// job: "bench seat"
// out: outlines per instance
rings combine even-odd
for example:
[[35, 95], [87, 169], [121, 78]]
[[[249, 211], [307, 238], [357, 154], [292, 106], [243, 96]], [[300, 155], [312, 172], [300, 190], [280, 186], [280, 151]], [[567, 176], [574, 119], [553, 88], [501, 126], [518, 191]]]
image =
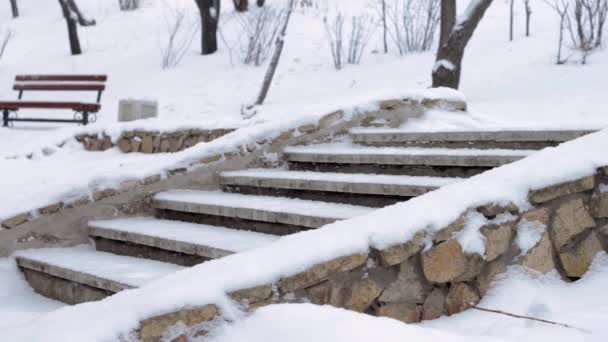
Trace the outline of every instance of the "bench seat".
[[55, 102], [33, 101], [0, 101], [0, 109], [13, 110], [24, 109], [28, 108], [35, 109], [69, 109], [81, 112], [86, 112], [95, 113], [99, 111], [101, 107], [100, 104], [94, 103], [72, 102]]

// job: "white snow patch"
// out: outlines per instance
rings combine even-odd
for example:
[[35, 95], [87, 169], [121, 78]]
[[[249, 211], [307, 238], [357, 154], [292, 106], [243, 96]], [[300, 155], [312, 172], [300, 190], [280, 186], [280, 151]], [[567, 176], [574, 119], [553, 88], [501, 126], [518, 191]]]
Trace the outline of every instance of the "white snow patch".
[[522, 255], [524, 255], [531, 249], [538, 244], [542, 237], [546, 229], [546, 225], [540, 222], [536, 221], [529, 221], [523, 218], [517, 225], [516, 243], [520, 250]]
[[43, 314], [54, 310], [63, 307], [64, 304], [44, 297], [34, 292], [25, 280], [23, 276], [17, 267], [13, 259], [1, 258], [0, 261], [0, 330], [13, 326], [26, 324]]
[[456, 67], [455, 66], [451, 61], [444, 59], [437, 61], [436, 62], [433, 67], [433, 71], [436, 71], [442, 68], [452, 71], [453, 69], [454, 71]]
[[460, 244], [464, 252], [470, 254], [476, 253], [483, 257], [485, 254], [485, 237], [482, 233], [480, 228], [486, 225], [500, 224], [517, 219], [514, 215], [507, 213], [500, 214], [496, 218], [489, 220], [483, 215], [476, 211], [469, 211], [467, 214], [465, 226], [462, 230], [456, 233], [454, 237]]
[[600, 183], [599, 188], [600, 193], [603, 193], [608, 192], [608, 184], [601, 184]]

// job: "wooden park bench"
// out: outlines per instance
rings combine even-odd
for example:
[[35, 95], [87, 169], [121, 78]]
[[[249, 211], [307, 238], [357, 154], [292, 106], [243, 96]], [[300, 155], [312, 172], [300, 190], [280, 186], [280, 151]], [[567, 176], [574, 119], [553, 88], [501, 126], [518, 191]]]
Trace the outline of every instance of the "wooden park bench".
[[[18, 75], [15, 79], [15, 83], [13, 89], [19, 92], [18, 101], [0, 101], [0, 108], [3, 118], [3, 127], [9, 126], [9, 122], [47, 122], [70, 123], [81, 123], [85, 125], [96, 120], [96, 114], [101, 108], [100, 102], [102, 93], [105, 89], [106, 75]], [[83, 92], [86, 91], [93, 91], [97, 92], [97, 100], [95, 103], [89, 102], [65, 101], [26, 101], [22, 100], [24, 91], [64, 92], [75, 91]], [[21, 109], [61, 109], [74, 111], [74, 115], [73, 119], [36, 118], [21, 118], [17, 116], [17, 112]]]

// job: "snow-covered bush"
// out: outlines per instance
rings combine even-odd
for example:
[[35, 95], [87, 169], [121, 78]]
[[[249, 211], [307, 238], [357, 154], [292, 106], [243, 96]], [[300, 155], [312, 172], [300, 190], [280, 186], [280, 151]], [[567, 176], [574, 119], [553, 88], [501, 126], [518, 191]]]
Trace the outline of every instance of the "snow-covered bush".
[[602, 46], [603, 42], [603, 34], [606, 28], [605, 24], [608, 17], [608, 0], [545, 0], [555, 11], [560, 18], [559, 33], [559, 40], [557, 56], [557, 64], [562, 64], [566, 62], [568, 58], [562, 58], [562, 54], [565, 36], [568, 36], [571, 44], [569, 48], [581, 55], [581, 63], [586, 64], [588, 56], [594, 51]]
[[188, 19], [188, 13], [186, 9], [180, 7], [172, 8], [167, 5], [165, 11], [163, 11], [166, 31], [164, 39], [161, 43], [161, 65], [163, 69], [171, 68], [177, 66], [183, 58], [187, 51], [188, 51], [199, 28], [197, 21], [192, 21]]
[[324, 23], [326, 34], [329, 44], [334, 65], [337, 70], [341, 69], [345, 63], [352, 64], [359, 64], [361, 60], [363, 53], [373, 33], [375, 25], [374, 21], [368, 15], [355, 15], [347, 19], [340, 11], [332, 15], [326, 13], [324, 19]]
[[237, 17], [239, 24], [238, 40], [240, 56], [244, 64], [259, 66], [267, 60], [272, 50], [272, 47], [285, 16], [285, 10], [270, 6], [253, 8], [249, 11], [244, 13], [239, 13]]
[[440, 19], [440, 0], [396, 0], [389, 2], [385, 2], [386, 9], [385, 10], [388, 34], [401, 55], [413, 52], [427, 51], [431, 48]]

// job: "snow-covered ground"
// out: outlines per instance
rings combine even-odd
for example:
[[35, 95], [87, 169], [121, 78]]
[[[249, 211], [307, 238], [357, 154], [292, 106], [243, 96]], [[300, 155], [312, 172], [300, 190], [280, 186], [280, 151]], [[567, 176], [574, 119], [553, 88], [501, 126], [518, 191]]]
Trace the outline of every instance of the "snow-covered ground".
[[62, 307], [64, 304], [51, 300], [34, 293], [18, 270], [14, 260], [5, 258], [0, 258], [0, 331], [10, 326], [26, 324], [33, 319], [42, 314]]
[[[86, 128], [62, 126], [17, 124], [15, 128], [0, 128], [0, 218], [45, 205], [85, 189], [115, 185], [121, 180], [146, 176], [174, 164], [242, 143], [247, 136], [268, 134], [293, 121], [320, 115], [341, 106], [368, 101], [374, 94], [399, 93], [407, 89], [428, 87], [434, 58], [432, 51], [400, 57], [395, 54], [370, 53], [380, 48], [379, 40], [372, 41], [360, 65], [334, 71], [323, 28], [322, 13], [314, 10], [298, 10], [289, 29], [285, 52], [267, 102], [254, 120], [241, 120], [240, 107], [255, 97], [265, 69], [241, 65], [236, 59], [231, 62], [229, 49], [221, 42], [218, 54], [203, 57], [198, 54], [197, 37], [179, 67], [162, 71], [159, 46], [165, 34], [164, 15], [167, 6], [187, 6], [191, 21], [198, 16], [192, 0], [143, 0], [143, 8], [134, 12], [119, 12], [117, 1], [85, 0], [77, 1], [84, 12], [98, 21], [97, 26], [79, 29], [85, 53], [80, 57], [69, 56], [65, 25], [56, 0], [19, 0], [22, 17], [10, 20], [9, 5], [0, 6], [0, 33], [9, 27], [16, 33], [0, 63], [0, 99], [17, 98], [11, 89], [15, 73], [108, 73], [109, 80], [98, 122]], [[467, 48], [461, 89], [466, 95], [471, 113], [463, 114], [436, 112], [406, 125], [409, 130], [536, 128], [602, 128], [607, 126], [608, 50], [599, 51], [590, 57], [588, 66], [553, 64], [557, 40], [557, 18], [542, 1], [533, 2], [532, 38], [523, 37], [523, 6], [516, 8], [516, 41], [508, 42], [508, 2], [495, 0]], [[491, 335], [497, 338], [553, 340], [605, 340], [608, 334], [601, 322], [607, 320], [608, 304], [602, 294], [608, 283], [608, 262], [600, 261], [595, 273], [572, 285], [549, 278], [541, 280], [521, 275], [502, 283], [481, 305], [562, 321], [592, 332], [556, 328], [473, 311], [414, 327], [334, 309], [305, 306], [272, 306], [229, 329], [218, 340], [237, 341], [239, 336], [296, 341], [299, 335], [314, 340], [356, 340], [366, 326], [387, 329], [386, 341], [408, 334], [430, 340], [464, 334], [467, 339], [487, 341]], [[213, 128], [246, 126], [242, 135], [228, 137], [226, 141], [214, 142], [172, 155], [124, 155], [115, 150], [96, 153], [86, 152], [70, 138], [77, 132], [106, 130], [115, 134], [124, 128], [143, 128], [165, 130], [187, 127]], [[29, 325], [20, 326], [39, 314], [62, 306], [32, 293], [9, 260], [1, 260], [0, 271], [0, 327], [27, 336]], [[160, 118], [130, 124], [117, 124], [117, 101], [122, 98], [153, 98], [160, 102]], [[62, 319], [80, 317], [80, 310], [105, 308], [121, 298], [55, 313], [48, 319], [39, 321], [33, 334], [44, 336], [44, 328], [51, 329]], [[143, 297], [129, 304], [114, 331], [130, 327], [140, 316], [162, 306], [151, 306]], [[584, 165], [568, 167], [566, 162], [554, 164], [563, 170], [560, 176], [584, 174], [596, 165], [597, 158], [578, 156]], [[228, 35], [237, 23], [230, 2], [224, 1], [221, 29]], [[331, 4], [355, 12], [376, 0], [330, 0]], [[112, 336], [113, 331], [100, 331], [84, 320], [73, 336]], [[311, 331], [310, 325], [326, 323], [331, 319], [339, 329], [332, 331]], [[276, 331], [285, 317], [296, 317], [311, 324], [287, 325], [285, 330]], [[403, 226], [397, 209], [391, 209], [401, 238]], [[103, 316], [98, 329], [106, 329], [111, 317]], [[460, 208], [452, 208], [443, 219], [459, 214]], [[522, 192], [521, 183], [504, 193]], [[445, 200], [460, 203], [465, 200], [455, 195]], [[362, 223], [377, 223], [377, 216], [358, 222]], [[200, 295], [200, 302], [220, 294]], [[280, 6], [283, 0], [266, 1]], [[382, 237], [390, 241], [390, 230]], [[461, 10], [467, 0], [459, 0]], [[275, 329], [256, 329], [264, 325]]]

